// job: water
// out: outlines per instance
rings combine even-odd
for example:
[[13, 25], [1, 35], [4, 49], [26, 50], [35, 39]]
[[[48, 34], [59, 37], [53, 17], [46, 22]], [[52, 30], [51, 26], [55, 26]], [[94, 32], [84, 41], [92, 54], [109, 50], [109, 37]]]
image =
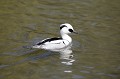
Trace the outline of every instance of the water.
[[[62, 79], [116, 79], [120, 79], [120, 53], [119, 55], [120, 49], [120, 30], [119, 32], [120, 26], [120, 11], [119, 6], [120, 0], [50, 0], [22, 0], [1, 0], [0, 3], [0, 78], [3, 79]], [[29, 46], [36, 43], [39, 40], [41, 40], [47, 37], [52, 37], [59, 36], [59, 25], [66, 22], [70, 23], [79, 34], [77, 35], [70, 35], [73, 39], [73, 44], [72, 51], [73, 53], [69, 55], [61, 55], [56, 52], [52, 52], [41, 50], [30, 49]], [[68, 58], [64, 60], [64, 56], [67, 56]]]

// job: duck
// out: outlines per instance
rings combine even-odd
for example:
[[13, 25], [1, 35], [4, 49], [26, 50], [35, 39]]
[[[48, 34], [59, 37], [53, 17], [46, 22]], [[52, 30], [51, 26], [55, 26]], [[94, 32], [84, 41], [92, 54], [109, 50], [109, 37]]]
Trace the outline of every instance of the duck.
[[34, 45], [33, 44], [32, 48], [42, 49], [52, 51], [62, 51], [72, 46], [72, 38], [68, 35], [72, 33], [78, 34], [73, 28], [71, 24], [67, 23], [63, 23], [65, 24], [61, 24], [60, 27], [60, 34], [61, 36], [60, 37], [56, 37], [48, 38], [42, 40], [38, 42]]

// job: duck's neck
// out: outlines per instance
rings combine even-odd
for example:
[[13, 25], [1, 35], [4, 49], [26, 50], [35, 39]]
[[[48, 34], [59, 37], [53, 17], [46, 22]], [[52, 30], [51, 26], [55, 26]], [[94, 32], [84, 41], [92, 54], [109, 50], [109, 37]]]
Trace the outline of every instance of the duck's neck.
[[72, 40], [72, 39], [69, 35], [62, 33], [61, 34], [62, 39], [69, 41], [71, 44]]

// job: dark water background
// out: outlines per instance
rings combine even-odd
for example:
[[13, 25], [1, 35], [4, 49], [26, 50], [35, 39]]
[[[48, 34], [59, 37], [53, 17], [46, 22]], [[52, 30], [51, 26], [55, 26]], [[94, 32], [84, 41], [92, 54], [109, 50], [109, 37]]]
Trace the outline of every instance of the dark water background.
[[[119, 79], [120, 77], [120, 0], [0, 0], [0, 79]], [[61, 62], [60, 55], [55, 53], [51, 54], [50, 52], [43, 50], [36, 50], [24, 48], [24, 46], [29, 46], [40, 40], [48, 37], [52, 37], [59, 36], [59, 25], [66, 22], [71, 24], [75, 30], [79, 32], [79, 35], [70, 35], [73, 39], [73, 46], [72, 48], [74, 57], [72, 58], [75, 60], [72, 65], [66, 65]]]

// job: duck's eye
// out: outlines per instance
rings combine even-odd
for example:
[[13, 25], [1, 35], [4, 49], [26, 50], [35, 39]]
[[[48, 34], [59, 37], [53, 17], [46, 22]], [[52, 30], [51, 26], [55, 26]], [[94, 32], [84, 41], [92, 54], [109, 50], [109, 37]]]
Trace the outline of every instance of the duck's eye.
[[73, 32], [73, 30], [71, 29], [69, 29], [69, 32]]

